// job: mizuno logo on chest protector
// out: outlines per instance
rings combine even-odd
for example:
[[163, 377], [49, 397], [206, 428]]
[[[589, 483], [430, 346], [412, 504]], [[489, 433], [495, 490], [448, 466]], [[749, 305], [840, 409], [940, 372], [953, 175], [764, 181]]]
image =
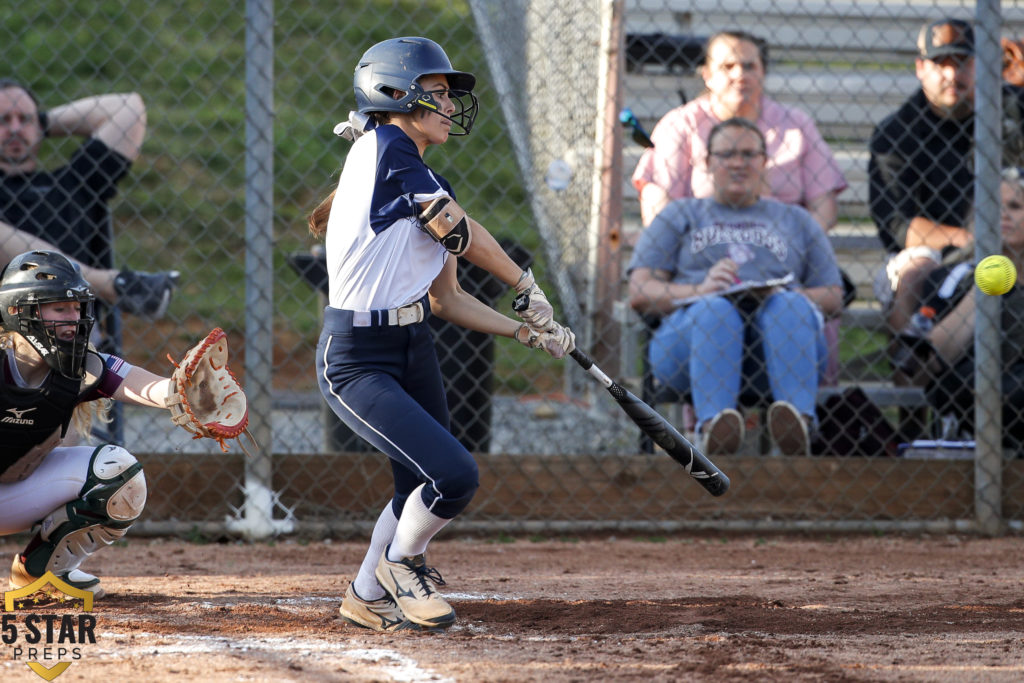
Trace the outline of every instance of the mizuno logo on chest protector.
[[5, 415], [0, 419], [0, 423], [24, 425], [33, 425], [35, 420], [24, 418], [24, 415], [29, 412], [36, 410], [35, 406], [30, 408], [24, 409], [9, 408], [5, 411], [10, 415]]

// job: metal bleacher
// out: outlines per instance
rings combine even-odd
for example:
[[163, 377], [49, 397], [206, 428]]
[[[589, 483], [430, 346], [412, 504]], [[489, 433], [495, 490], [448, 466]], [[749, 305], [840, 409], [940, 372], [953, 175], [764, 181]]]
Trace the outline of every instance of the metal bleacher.
[[[971, 19], [973, 10], [948, 0], [899, 3], [859, 0], [826, 3], [815, 0], [721, 0], [715, 4], [693, 0], [627, 0], [625, 26], [628, 48], [623, 100], [648, 132], [670, 108], [699, 95], [704, 83], [685, 61], [692, 52], [692, 43], [725, 28], [746, 30], [767, 40], [769, 48], [765, 93], [774, 99], [810, 113], [835, 155], [850, 186], [840, 196], [840, 222], [829, 234], [840, 264], [857, 286], [858, 299], [843, 312], [843, 331], [859, 328], [870, 333], [886, 333], [881, 313], [873, 294], [872, 279], [886, 258], [868, 213], [867, 142], [874, 127], [920, 86], [914, 72], [915, 40], [921, 25], [932, 17], [949, 16]], [[879, 406], [909, 408], [924, 405], [923, 391], [917, 387], [894, 386], [891, 379], [858, 372], [881, 358], [875, 357], [844, 365], [840, 384], [859, 384]], [[631, 245], [642, 228], [636, 192], [629, 180], [642, 149], [627, 139], [624, 148], [624, 244]], [[1003, 7], [1004, 36], [1024, 36], [1024, 7]], [[658, 50], [643, 51], [644, 39], [657, 41]], [[659, 55], [673, 55], [673, 64], [659, 63]], [[671, 50], [673, 39], [681, 45], [677, 53]], [[823, 389], [822, 398], [837, 389]]]

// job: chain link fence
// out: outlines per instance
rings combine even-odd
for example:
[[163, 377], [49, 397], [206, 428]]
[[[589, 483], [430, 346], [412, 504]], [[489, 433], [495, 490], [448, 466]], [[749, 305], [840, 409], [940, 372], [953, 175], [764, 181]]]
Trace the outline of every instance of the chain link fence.
[[[634, 175], [647, 140], [667, 113], [707, 97], [702, 65], [709, 36], [726, 29], [750, 32], [767, 45], [764, 96], [809, 116], [845, 179], [828, 239], [848, 280], [850, 299], [832, 325], [831, 370], [816, 392], [819, 427], [852, 436], [852, 445], [827, 444], [812, 456], [782, 456], [769, 434], [764, 394], [742, 409], [747, 436], [737, 454], [719, 459], [734, 485], [726, 497], [711, 500], [664, 453], [654, 452], [605, 392], [578, 369], [503, 339], [494, 340], [434, 323], [457, 436], [479, 455], [483, 486], [459, 527], [549, 531], [590, 528], [918, 528], [999, 531], [1024, 519], [1024, 483], [1009, 425], [1020, 416], [1015, 393], [1002, 394], [1000, 363], [1011, 365], [1020, 348], [997, 348], [1016, 320], [1011, 298], [979, 297], [977, 363], [990, 391], [961, 406], [935, 399], [941, 365], [901, 374], [893, 369], [901, 347], [877, 295], [876, 278], [889, 255], [872, 214], [868, 145], [876, 126], [919, 90], [915, 41], [923, 22], [947, 16], [976, 20], [978, 101], [970, 167], [980, 182], [974, 229], [980, 253], [998, 253], [1000, 140], [1021, 136], [999, 113], [1000, 37], [1024, 38], [1024, 9], [1015, 3], [744, 0], [527, 0], [291, 2], [44, 2], [2, 10], [8, 75], [30, 85], [44, 110], [102, 93], [138, 93], [146, 105], [146, 136], [139, 156], [110, 199], [111, 268], [151, 272], [180, 271], [181, 279], [167, 314], [155, 322], [115, 309], [110, 341], [132, 362], [161, 373], [214, 325], [229, 332], [237, 370], [253, 402], [253, 428], [262, 448], [250, 459], [191, 439], [156, 412], [126, 408], [117, 423], [125, 445], [145, 463], [151, 494], [141, 531], [265, 536], [286, 532], [352, 533], [368, 529], [391, 490], [388, 464], [350, 435], [323, 407], [312, 370], [324, 299], [321, 251], [307, 234], [305, 216], [335, 185], [349, 144], [331, 133], [354, 105], [350, 80], [356, 59], [374, 42], [401, 35], [425, 35], [443, 44], [455, 67], [476, 73], [482, 111], [472, 134], [428, 151], [427, 161], [452, 181], [465, 208], [498, 237], [521, 265], [529, 265], [600, 366], [685, 429], [695, 428], [689, 395], [669, 395], [645, 361], [653, 324], [630, 309], [626, 269], [644, 226]], [[474, 268], [462, 266], [462, 286], [497, 308], [511, 311], [508, 289]], [[845, 412], [857, 387], [896, 433], [871, 441], [871, 425]], [[43, 168], [65, 165], [84, 141], [73, 135], [45, 139], [40, 150]], [[959, 191], [972, 205], [975, 189], [969, 180]], [[919, 442], [939, 439], [956, 442], [940, 449]]]

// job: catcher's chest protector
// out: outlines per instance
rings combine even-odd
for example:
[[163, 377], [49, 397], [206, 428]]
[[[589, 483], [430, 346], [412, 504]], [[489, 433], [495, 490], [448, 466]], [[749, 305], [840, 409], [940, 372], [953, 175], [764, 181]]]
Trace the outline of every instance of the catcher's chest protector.
[[70, 421], [74, 409], [79, 402], [82, 381], [69, 379], [53, 371], [40, 388], [22, 389], [0, 380], [0, 475], [33, 447], [42, 443], [57, 430], [65, 430]]

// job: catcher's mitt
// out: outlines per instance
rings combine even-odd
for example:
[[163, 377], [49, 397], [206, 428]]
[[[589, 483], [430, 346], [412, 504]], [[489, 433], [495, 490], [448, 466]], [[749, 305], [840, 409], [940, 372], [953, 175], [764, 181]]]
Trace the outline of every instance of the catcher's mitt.
[[227, 365], [228, 357], [228, 338], [221, 328], [215, 328], [198, 344], [193, 347], [179, 364], [168, 354], [168, 358], [175, 366], [171, 379], [170, 391], [167, 401], [173, 422], [194, 434], [193, 439], [210, 438], [218, 441], [223, 452], [229, 451], [225, 440], [239, 437], [246, 429], [248, 422], [247, 399], [241, 386]]

